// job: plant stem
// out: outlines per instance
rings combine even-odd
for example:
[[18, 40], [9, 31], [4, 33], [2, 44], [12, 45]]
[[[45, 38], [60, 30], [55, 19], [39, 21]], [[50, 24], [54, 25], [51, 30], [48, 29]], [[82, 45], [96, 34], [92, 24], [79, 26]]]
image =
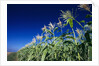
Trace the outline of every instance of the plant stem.
[[55, 41], [55, 36], [54, 31], [53, 29], [53, 35], [54, 33], [53, 37], [54, 35], [54, 39]]
[[[73, 27], [72, 30], [74, 35], [75, 41], [75, 43], [77, 47], [78, 49], [78, 47], [75, 34]], [[77, 49], [78, 54], [78, 58], [80, 62], [80, 55]]]
[[77, 44], [75, 33], [73, 27], [72, 30], [74, 35], [75, 41], [76, 46]]

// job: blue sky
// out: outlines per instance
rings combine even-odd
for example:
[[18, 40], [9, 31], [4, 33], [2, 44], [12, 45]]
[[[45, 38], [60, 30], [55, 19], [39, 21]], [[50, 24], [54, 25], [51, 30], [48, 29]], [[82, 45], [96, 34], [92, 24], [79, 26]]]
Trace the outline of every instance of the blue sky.
[[[35, 37], [37, 34], [41, 34], [42, 32], [41, 28], [45, 25], [47, 25], [51, 22], [53, 23], [57, 23], [58, 21], [58, 17], [60, 17], [60, 15], [61, 11], [59, 10], [61, 10], [65, 11], [68, 10], [72, 10], [73, 7], [73, 9], [74, 13], [77, 8], [77, 14], [79, 14], [79, 16], [75, 19], [79, 20], [77, 21], [86, 20], [86, 22], [90, 21], [92, 19], [87, 19], [85, 18], [86, 14], [91, 14], [87, 11], [83, 10], [78, 10], [77, 7], [79, 5], [75, 4], [76, 5], [72, 4], [8, 4], [7, 7], [7, 51], [10, 52], [15, 52], [19, 50], [19, 49], [23, 47], [27, 44], [32, 41], [33, 36]], [[78, 23], [74, 23], [74, 30], [75, 30], [77, 26], [79, 28], [82, 29], [79, 25], [76, 24]], [[68, 24], [68, 28], [71, 28], [69, 26]], [[63, 29], [66, 30], [67, 28]]]

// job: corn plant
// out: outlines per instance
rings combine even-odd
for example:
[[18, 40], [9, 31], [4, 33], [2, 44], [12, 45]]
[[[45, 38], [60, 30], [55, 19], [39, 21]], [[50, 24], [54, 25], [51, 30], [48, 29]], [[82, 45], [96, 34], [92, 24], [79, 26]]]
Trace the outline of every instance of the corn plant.
[[[66, 11], [62, 11], [61, 9], [61, 14], [59, 18], [58, 17], [59, 22], [55, 24], [53, 24], [50, 22], [51, 23], [47, 25], [49, 26], [44, 25], [43, 29], [42, 27], [42, 31], [43, 31], [41, 35], [38, 34], [37, 36], [33, 38], [31, 43], [28, 44], [17, 52], [17, 55], [18, 61], [92, 61], [92, 21], [90, 21], [86, 23], [86, 21], [85, 20], [77, 21], [77, 20], [73, 14], [73, 10], [72, 12], [68, 10]], [[81, 4], [80, 6], [79, 4], [79, 7], [84, 9], [90, 12], [90, 14], [87, 14], [85, 18], [92, 18], [91, 12], [89, 6], [85, 4]], [[81, 26], [82, 30], [78, 28], [75, 31], [74, 29], [74, 25], [72, 24], [76, 22], [76, 23]], [[70, 25], [70, 27], [72, 31], [68, 30], [70, 29], [65, 29], [65, 31], [61, 30], [65, 27], [67, 27], [67, 25]], [[57, 34], [59, 33], [61, 32], [61, 33], [58, 37]], [[76, 32], [77, 34], [79, 36], [76, 36]], [[81, 24], [84, 23], [84, 26]]]

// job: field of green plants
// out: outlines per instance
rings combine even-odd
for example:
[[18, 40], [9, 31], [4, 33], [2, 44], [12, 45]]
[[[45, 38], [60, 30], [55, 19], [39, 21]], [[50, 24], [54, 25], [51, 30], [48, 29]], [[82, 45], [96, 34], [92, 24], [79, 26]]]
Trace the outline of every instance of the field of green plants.
[[[42, 33], [40, 36], [39, 34], [35, 37], [33, 38], [31, 43], [28, 44], [17, 52], [17, 60], [20, 61], [92, 61], [92, 21], [87, 22], [84, 20], [83, 19], [79, 21], [75, 18], [78, 16], [74, 16], [74, 14], [75, 12], [68, 10], [65, 11], [61, 10], [61, 13], [59, 18], [58, 19], [59, 22], [55, 23], [57, 24], [52, 24], [51, 22], [46, 26], [45, 24], [44, 27], [42, 29]], [[88, 4], [80, 4], [79, 7], [89, 12], [91, 14], [87, 14], [85, 15], [87, 16], [83, 17], [87, 19], [92, 18], [92, 13]], [[83, 29], [76, 28], [76, 30], [74, 30], [74, 23], [78, 23], [76, 24], [78, 25]], [[64, 30], [66, 31], [63, 31], [64, 26], [68, 28]], [[69, 24], [70, 28], [67, 27]], [[59, 36], [56, 35], [59, 34]], [[82, 10], [81, 12], [83, 12]], [[71, 30], [73, 31], [70, 31]]]

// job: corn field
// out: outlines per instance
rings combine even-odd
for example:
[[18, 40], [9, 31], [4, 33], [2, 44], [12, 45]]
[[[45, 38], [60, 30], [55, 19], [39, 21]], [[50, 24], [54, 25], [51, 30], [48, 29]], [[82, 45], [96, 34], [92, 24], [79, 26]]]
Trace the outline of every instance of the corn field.
[[[72, 11], [68, 10], [65, 11], [61, 10], [60, 11], [61, 13], [59, 18], [58, 19], [59, 22], [58, 22], [54, 24], [51, 23], [51, 22], [46, 26], [45, 24], [44, 27], [42, 29], [42, 33], [40, 36], [39, 34], [32, 39], [32, 42], [31, 42], [24, 47], [20, 49], [17, 53], [18, 62], [19, 61], [92, 61], [92, 21], [90, 21], [86, 23], [86, 21], [82, 19], [83, 20], [78, 21], [74, 15], [73, 10]], [[83, 17], [87, 19], [92, 18], [92, 11], [91, 13], [90, 8], [88, 4], [80, 4], [79, 7], [82, 8], [90, 13], [91, 14], [87, 14], [85, 15], [87, 16]], [[76, 30], [74, 30], [74, 25], [72, 24], [77, 23], [77, 25], [78, 25], [83, 29], [76, 28]], [[64, 30], [66, 31], [61, 30], [65, 27], [66, 27], [68, 28]], [[67, 27], [69, 24], [70, 28]], [[59, 36], [56, 35], [59, 34]], [[82, 25], [83, 24], [85, 25]], [[73, 31], [70, 31], [71, 30]]]

